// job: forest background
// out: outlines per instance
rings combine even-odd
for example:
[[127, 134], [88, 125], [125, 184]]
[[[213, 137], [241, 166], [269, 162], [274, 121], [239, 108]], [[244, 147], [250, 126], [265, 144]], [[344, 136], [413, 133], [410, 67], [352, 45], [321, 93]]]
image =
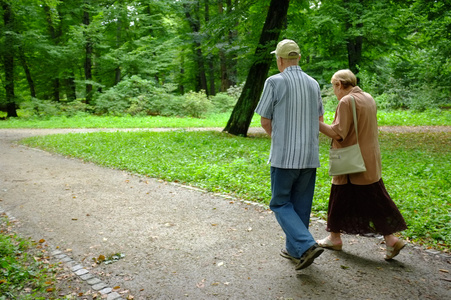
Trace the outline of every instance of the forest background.
[[[268, 9], [271, 1], [241, 0], [185, 0], [135, 1], [75, 0], [69, 1], [47, 0], [0, 0], [0, 12], [3, 21], [0, 25], [1, 62], [0, 117], [30, 116], [77, 115], [81, 114], [190, 116], [201, 117], [213, 109], [225, 111], [234, 106], [248, 74], [250, 66], [258, 60], [255, 49], [262, 46], [269, 51], [275, 48], [277, 41], [258, 46]], [[358, 75], [361, 87], [374, 96], [380, 109], [405, 109], [420, 110], [449, 108], [451, 93], [451, 3], [447, 1], [346, 0], [286, 1], [289, 5], [280, 38], [289, 38], [298, 42], [302, 51], [301, 67], [319, 82], [323, 90], [324, 103], [331, 108], [335, 106], [329, 83], [332, 74], [339, 69], [349, 68]], [[273, 60], [268, 75], [278, 72], [273, 57], [268, 58]]]

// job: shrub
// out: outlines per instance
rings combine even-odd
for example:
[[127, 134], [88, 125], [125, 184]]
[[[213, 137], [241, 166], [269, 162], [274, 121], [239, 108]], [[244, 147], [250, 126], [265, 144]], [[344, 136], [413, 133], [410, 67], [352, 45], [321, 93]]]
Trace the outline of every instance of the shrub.
[[324, 110], [327, 112], [327, 111], [331, 112], [335, 112], [336, 108], [338, 104], [338, 101], [333, 91], [333, 89], [331, 85], [325, 85], [321, 91], [322, 98]]
[[29, 101], [23, 102], [21, 105], [22, 114], [26, 116], [39, 116], [44, 117], [57, 116], [61, 115], [61, 103], [56, 102], [48, 100], [44, 100], [33, 98]]
[[226, 93], [219, 93], [217, 94], [211, 98], [211, 101], [214, 107], [214, 111], [220, 113], [231, 111], [235, 105], [238, 99], [231, 96]]
[[182, 106], [184, 113], [188, 116], [199, 118], [207, 113], [211, 110], [213, 106], [211, 102], [206, 95], [205, 91], [195, 92], [190, 91], [184, 95], [184, 100]]
[[174, 116], [185, 116], [200, 117], [212, 109], [212, 105], [203, 91], [199, 92], [190, 92], [182, 96], [170, 94], [175, 90], [175, 85], [167, 84], [161, 87], [152, 81], [140, 78], [139, 76], [133, 76], [123, 80], [115, 86], [98, 96], [95, 102], [95, 111], [100, 114], [117, 115], [121, 115], [125, 114], [132, 115], [151, 115]]
[[148, 80], [143, 79], [138, 76], [134, 76], [127, 78], [125, 78], [115, 86], [109, 89], [97, 97], [95, 101], [95, 111], [100, 114], [120, 115], [128, 112], [132, 112], [135, 114], [147, 109], [149, 96], [155, 84]]
[[245, 82], [243, 82], [243, 83], [229, 87], [227, 90], [227, 94], [232, 97], [238, 100], [241, 94], [244, 87]]

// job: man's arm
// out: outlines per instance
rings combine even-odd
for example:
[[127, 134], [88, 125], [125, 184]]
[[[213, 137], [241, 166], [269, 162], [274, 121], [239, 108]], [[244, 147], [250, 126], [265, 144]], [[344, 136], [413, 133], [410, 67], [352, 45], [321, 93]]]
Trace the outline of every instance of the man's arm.
[[326, 124], [320, 120], [320, 132], [334, 139], [339, 141], [342, 140], [341, 136], [340, 136], [333, 130], [331, 126]]
[[271, 119], [266, 119], [268, 118], [261, 117], [261, 125], [262, 127], [269, 136], [271, 136], [272, 132], [272, 123]]

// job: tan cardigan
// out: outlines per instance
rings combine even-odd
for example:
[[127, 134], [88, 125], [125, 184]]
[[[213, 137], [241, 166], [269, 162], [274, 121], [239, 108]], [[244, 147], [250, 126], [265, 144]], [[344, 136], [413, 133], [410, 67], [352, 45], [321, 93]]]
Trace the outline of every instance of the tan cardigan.
[[356, 107], [359, 143], [367, 171], [360, 173], [345, 175], [333, 176], [332, 183], [336, 185], [342, 185], [347, 183], [348, 175], [352, 184], [361, 185], [366, 185], [374, 183], [381, 179], [381, 157], [378, 139], [378, 131], [376, 103], [370, 94], [364, 92], [358, 87], [354, 87], [347, 96], [345, 96], [340, 100], [336, 110], [335, 118], [331, 126], [334, 131], [342, 138], [342, 141], [333, 140], [332, 148], [343, 148], [357, 143], [354, 125], [351, 100], [350, 94], [355, 98]]

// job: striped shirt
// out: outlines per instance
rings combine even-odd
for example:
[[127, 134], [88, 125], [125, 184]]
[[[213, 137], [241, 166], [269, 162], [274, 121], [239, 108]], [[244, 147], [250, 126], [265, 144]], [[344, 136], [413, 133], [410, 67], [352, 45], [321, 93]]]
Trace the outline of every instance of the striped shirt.
[[299, 66], [289, 66], [283, 72], [272, 76], [266, 80], [263, 91], [255, 112], [264, 118], [271, 119], [272, 129], [272, 137], [269, 161], [272, 167], [291, 169], [317, 168], [320, 166], [319, 157], [319, 118], [324, 113], [319, 85], [316, 80], [304, 73]]

